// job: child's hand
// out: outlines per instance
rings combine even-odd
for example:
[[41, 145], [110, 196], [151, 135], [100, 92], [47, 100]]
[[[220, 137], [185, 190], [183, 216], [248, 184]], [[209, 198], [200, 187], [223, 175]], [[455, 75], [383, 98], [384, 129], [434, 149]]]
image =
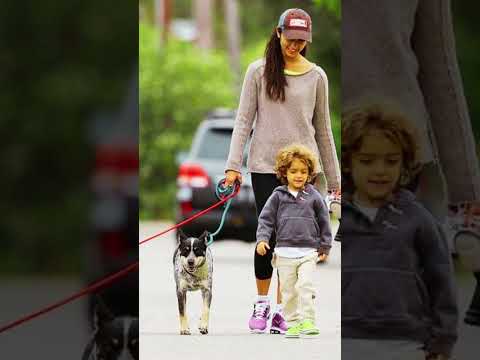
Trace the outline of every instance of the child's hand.
[[263, 256], [267, 253], [267, 249], [270, 249], [270, 247], [267, 241], [261, 241], [257, 244], [256, 249], [257, 253], [262, 256]]
[[329, 247], [325, 247], [321, 246], [317, 251], [319, 256], [324, 255], [328, 256], [330, 251], [330, 248]]
[[325, 262], [327, 258], [329, 253], [329, 249], [320, 247], [317, 251], [318, 253], [318, 258], [317, 262], [320, 263], [321, 263]]
[[327, 254], [319, 254], [318, 258], [318, 262], [322, 263], [325, 262], [328, 256]]

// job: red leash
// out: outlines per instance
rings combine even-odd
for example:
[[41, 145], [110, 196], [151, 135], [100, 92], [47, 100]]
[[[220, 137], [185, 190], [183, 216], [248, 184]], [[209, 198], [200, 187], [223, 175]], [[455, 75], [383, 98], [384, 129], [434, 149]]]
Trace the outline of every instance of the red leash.
[[107, 285], [116, 280], [128, 274], [129, 272], [137, 269], [139, 265], [139, 261], [133, 263], [121, 270], [98, 281], [78, 292], [66, 298], [40, 310], [30, 314], [1, 327], [0, 328], [0, 334], [21, 324], [29, 321], [35, 318], [51, 311], [66, 304], [75, 300], [87, 294]]
[[[139, 265], [139, 261], [136, 261], [121, 270], [102, 279], [92, 284], [80, 291], [68, 297], [42, 309], [25, 316], [5, 325], [0, 327], [0, 334], [20, 325], [60, 307], [110, 284], [115, 281], [123, 277], [132, 271], [138, 270]], [[139, 246], [172, 230], [182, 226], [190, 222], [224, 203], [233, 197], [237, 195], [240, 189], [240, 185], [237, 185], [234, 192], [208, 208], [177, 224], [161, 232], [139, 242]]]
[[240, 189], [240, 185], [236, 185], [235, 191], [231, 194], [227, 196], [220, 201], [216, 203], [208, 208], [199, 212], [191, 217], [177, 224], [172, 227], [139, 242], [139, 246], [143, 244], [172, 230], [182, 226], [188, 223], [210, 211], [215, 208], [223, 204], [231, 198], [232, 198], [237, 195]]

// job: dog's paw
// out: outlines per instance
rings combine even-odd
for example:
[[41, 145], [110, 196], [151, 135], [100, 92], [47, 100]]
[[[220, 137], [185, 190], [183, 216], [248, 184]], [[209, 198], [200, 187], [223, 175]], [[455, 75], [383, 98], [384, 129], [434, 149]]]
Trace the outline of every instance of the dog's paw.
[[180, 335], [191, 335], [190, 329], [184, 329], [180, 331]]
[[206, 327], [199, 327], [199, 329], [200, 333], [206, 335], [204, 334], [208, 334], [208, 328]]

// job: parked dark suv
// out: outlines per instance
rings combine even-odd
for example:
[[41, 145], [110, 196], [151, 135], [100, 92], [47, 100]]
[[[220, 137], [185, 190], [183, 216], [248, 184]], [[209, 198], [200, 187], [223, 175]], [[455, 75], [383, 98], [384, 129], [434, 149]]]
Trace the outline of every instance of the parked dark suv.
[[[202, 121], [197, 130], [189, 153], [180, 156], [177, 180], [176, 211], [176, 219], [177, 223], [210, 206], [218, 201], [215, 195], [215, 188], [219, 180], [225, 177], [224, 172], [233, 129], [235, 113], [229, 110], [218, 109], [212, 112]], [[227, 214], [223, 229], [216, 239], [225, 238], [234, 238], [246, 241], [255, 241], [255, 234], [257, 223], [254, 198], [251, 186], [251, 179], [246, 170], [246, 162], [247, 154], [245, 153], [242, 171], [243, 181], [239, 194], [235, 197]], [[183, 231], [190, 235], [199, 235], [204, 231], [214, 232], [220, 224], [223, 207], [219, 207], [187, 224], [182, 227]]]

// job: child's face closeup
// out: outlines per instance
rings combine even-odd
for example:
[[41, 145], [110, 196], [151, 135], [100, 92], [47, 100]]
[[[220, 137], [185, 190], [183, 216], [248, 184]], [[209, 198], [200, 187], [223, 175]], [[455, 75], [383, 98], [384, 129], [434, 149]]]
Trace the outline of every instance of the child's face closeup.
[[298, 159], [293, 159], [291, 164], [287, 171], [287, 175], [288, 187], [293, 190], [297, 191], [302, 190], [308, 178], [309, 174], [308, 166], [302, 160]]
[[355, 196], [362, 205], [373, 207], [378, 207], [384, 204], [387, 199], [392, 193], [397, 185], [399, 180], [403, 163], [403, 158], [400, 145], [393, 142], [380, 130], [372, 130], [363, 137], [360, 149], [352, 154], [351, 173], [355, 188]]

